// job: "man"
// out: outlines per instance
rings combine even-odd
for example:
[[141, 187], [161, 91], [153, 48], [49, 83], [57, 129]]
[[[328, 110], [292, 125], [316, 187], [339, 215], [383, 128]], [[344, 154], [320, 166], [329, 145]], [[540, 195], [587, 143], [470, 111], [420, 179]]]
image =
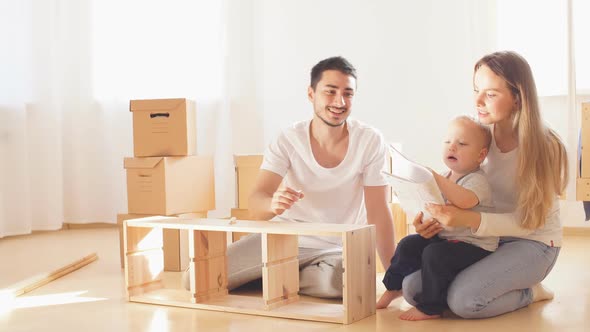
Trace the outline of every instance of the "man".
[[[374, 129], [355, 120], [349, 119], [356, 88], [356, 69], [343, 57], [331, 57], [320, 62], [311, 70], [311, 83], [308, 89], [308, 97], [314, 108], [313, 119], [297, 123], [285, 131], [267, 149], [249, 204], [250, 213], [260, 219], [288, 222], [301, 222], [363, 224], [367, 222], [376, 226], [378, 252], [384, 267], [388, 267], [394, 251], [392, 216], [387, 204], [388, 192], [386, 182], [381, 173], [385, 165], [387, 148], [382, 135]], [[299, 236], [300, 293], [318, 297], [337, 298], [342, 296], [342, 244], [339, 237]], [[232, 289], [262, 276], [260, 235], [254, 234], [237, 241], [228, 248], [228, 288]]]

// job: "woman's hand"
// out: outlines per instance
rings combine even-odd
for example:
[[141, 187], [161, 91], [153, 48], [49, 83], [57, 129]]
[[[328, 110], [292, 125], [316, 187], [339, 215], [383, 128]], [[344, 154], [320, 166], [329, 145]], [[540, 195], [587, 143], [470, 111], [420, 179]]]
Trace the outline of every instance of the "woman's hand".
[[474, 231], [479, 228], [481, 217], [480, 213], [469, 210], [460, 209], [453, 205], [426, 204], [426, 209], [432, 216], [435, 219], [441, 224], [450, 227], [471, 227]]
[[443, 229], [441, 225], [437, 221], [433, 219], [429, 219], [423, 222], [423, 212], [419, 212], [414, 219], [413, 224], [415, 228], [417, 233], [424, 238], [428, 239], [431, 238], [437, 234]]

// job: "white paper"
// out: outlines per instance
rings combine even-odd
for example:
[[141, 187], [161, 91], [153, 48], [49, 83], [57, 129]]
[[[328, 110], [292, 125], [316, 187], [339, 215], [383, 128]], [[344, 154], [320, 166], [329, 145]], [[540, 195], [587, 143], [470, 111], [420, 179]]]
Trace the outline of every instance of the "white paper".
[[408, 159], [390, 144], [389, 148], [392, 159], [392, 173], [383, 172], [386, 176], [388, 183], [392, 186], [394, 193], [399, 200], [402, 208], [408, 213], [412, 213], [416, 214], [421, 211], [424, 212], [424, 218], [427, 219], [431, 217], [426, 211], [424, 207], [426, 203], [445, 204], [443, 197], [430, 170]]

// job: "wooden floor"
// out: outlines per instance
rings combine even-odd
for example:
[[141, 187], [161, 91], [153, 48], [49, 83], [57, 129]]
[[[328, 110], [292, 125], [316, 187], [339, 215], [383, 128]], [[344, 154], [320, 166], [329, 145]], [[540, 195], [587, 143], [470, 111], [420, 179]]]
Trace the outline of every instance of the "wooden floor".
[[[0, 288], [4, 288], [19, 281], [60, 267], [96, 251], [99, 257], [97, 261], [14, 300], [0, 302], [0, 331], [159, 331], [271, 331], [275, 332], [340, 330], [353, 331], [422, 331], [426, 330], [445, 331], [590, 331], [590, 237], [566, 236], [560, 257], [553, 271], [543, 283], [556, 292], [555, 300], [534, 304], [524, 309], [495, 318], [480, 320], [465, 320], [452, 317], [440, 320], [419, 322], [407, 322], [397, 319], [400, 312], [410, 307], [401, 300], [394, 301], [387, 310], [378, 310], [375, 315], [350, 325], [311, 322], [189, 309], [130, 303], [124, 298], [124, 276], [119, 264], [117, 228], [111, 228], [57, 231], [10, 238], [0, 239]], [[378, 294], [384, 290], [383, 286], [378, 282]]]

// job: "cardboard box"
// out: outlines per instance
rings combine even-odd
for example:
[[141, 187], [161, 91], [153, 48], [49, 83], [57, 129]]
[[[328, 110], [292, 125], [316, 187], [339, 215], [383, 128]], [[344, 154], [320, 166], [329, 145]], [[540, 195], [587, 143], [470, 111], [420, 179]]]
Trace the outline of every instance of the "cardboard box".
[[[231, 211], [231, 217], [234, 217], [239, 220], [256, 220], [250, 214], [249, 210], [247, 209], [238, 209], [232, 208]], [[239, 240], [241, 238], [251, 233], [239, 232], [232, 232], [231, 242], [235, 242]]]
[[[164, 271], [183, 271], [187, 268], [189, 263], [188, 244], [188, 230], [168, 229], [163, 229]], [[119, 228], [120, 254], [121, 267], [124, 268], [124, 249], [122, 228], [124, 220], [150, 217], [155, 215], [129, 214], [117, 214], [117, 223]], [[176, 215], [180, 217], [203, 218], [207, 218], [207, 212], [196, 212]]]
[[213, 158], [209, 156], [188, 156], [186, 157], [163, 157], [125, 158], [124, 163], [127, 175], [128, 212], [134, 214], [163, 215], [167, 216], [198, 211], [207, 211], [215, 209], [214, 175]]
[[133, 133], [134, 157], [159, 156], [183, 156], [194, 155], [196, 151], [196, 107], [194, 101], [181, 98], [182, 99], [168, 99], [130, 100], [130, 110], [133, 114]]
[[234, 155], [234, 161], [236, 173], [236, 179], [237, 205], [239, 209], [248, 209], [248, 200], [253, 188], [261, 165], [263, 160], [263, 155]]
[[578, 177], [586, 178], [590, 178], [590, 102], [586, 103], [582, 103], [582, 107], [581, 134], [582, 145], [581, 150], [581, 173]]

